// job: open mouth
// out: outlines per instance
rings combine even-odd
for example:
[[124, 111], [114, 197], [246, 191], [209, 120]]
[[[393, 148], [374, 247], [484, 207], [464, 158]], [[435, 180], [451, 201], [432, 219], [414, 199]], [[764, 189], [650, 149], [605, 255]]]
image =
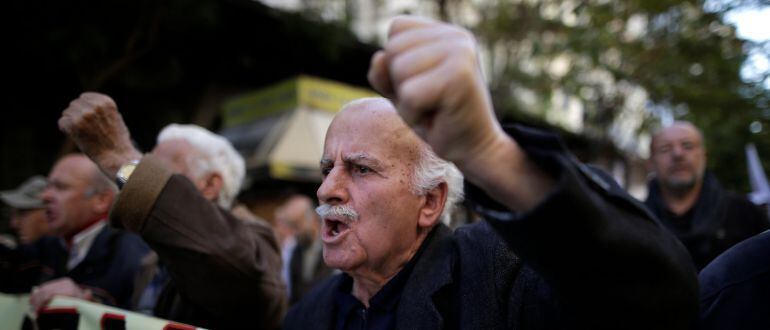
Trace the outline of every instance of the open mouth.
[[341, 219], [325, 218], [324, 221], [323, 240], [328, 243], [334, 242], [350, 230], [349, 223]]
[[50, 209], [46, 209], [45, 214], [46, 214], [46, 218], [49, 223], [54, 221], [56, 218], [56, 214]]

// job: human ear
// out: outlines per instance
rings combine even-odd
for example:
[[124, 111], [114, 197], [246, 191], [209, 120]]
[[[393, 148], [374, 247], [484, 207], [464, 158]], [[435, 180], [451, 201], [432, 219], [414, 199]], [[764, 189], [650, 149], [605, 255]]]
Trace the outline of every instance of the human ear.
[[100, 192], [93, 196], [95, 201], [94, 206], [96, 214], [103, 214], [108, 212], [111, 207], [114, 200], [115, 194], [114, 192], [108, 189], [103, 190], [105, 191]]
[[439, 221], [445, 206], [448, 192], [448, 187], [446, 182], [441, 182], [441, 183], [427, 192], [424, 196], [424, 201], [419, 213], [418, 227], [429, 228], [433, 226]]
[[217, 173], [212, 173], [205, 176], [202, 182], [202, 186], [200, 186], [200, 190], [203, 196], [208, 200], [215, 202], [219, 196], [221, 192], [223, 185], [223, 180], [221, 176]]

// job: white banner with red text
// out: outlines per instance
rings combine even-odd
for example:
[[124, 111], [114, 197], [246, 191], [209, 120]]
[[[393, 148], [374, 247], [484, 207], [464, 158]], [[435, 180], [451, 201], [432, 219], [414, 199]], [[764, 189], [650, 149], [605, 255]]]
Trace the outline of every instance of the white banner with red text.
[[[6, 294], [0, 293], [0, 330], [31, 329], [46, 330], [51, 329], [76, 330], [196, 330], [200, 328], [153, 317], [142, 314], [74, 298], [59, 296], [52, 299], [47, 306], [40, 311], [36, 317], [30, 312], [29, 295]], [[36, 326], [32, 322], [36, 322]]]

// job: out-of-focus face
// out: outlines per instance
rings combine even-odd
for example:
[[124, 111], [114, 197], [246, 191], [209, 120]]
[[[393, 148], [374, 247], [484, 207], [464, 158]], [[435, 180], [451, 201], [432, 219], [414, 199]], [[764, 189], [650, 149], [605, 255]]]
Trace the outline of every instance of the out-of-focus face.
[[418, 159], [418, 139], [403, 122], [392, 107], [383, 102], [372, 101], [346, 108], [336, 116], [327, 133], [321, 165], [323, 181], [317, 192], [320, 205], [351, 207], [359, 216], [355, 220], [336, 215], [324, 217], [322, 221], [321, 236], [324, 246], [324, 261], [331, 267], [338, 268], [354, 276], [374, 273], [387, 276], [392, 274], [380, 274], [395, 264], [404, 265], [410, 256], [407, 252], [414, 249], [418, 238], [420, 211], [426, 197], [417, 195], [411, 190], [412, 174]]
[[651, 146], [651, 156], [650, 163], [662, 188], [675, 191], [688, 191], [701, 182], [705, 170], [706, 160], [706, 153], [702, 144], [702, 137], [694, 126], [688, 123], [677, 123], [660, 131], [653, 139]]
[[275, 226], [275, 230], [278, 237], [279, 243], [283, 246], [287, 243], [289, 238], [297, 236], [299, 224], [295, 218], [291, 216], [290, 212], [285, 209], [285, 206], [281, 206], [276, 210], [274, 214]]
[[84, 155], [69, 155], [58, 161], [48, 175], [48, 185], [41, 195], [46, 207], [46, 213], [51, 233], [55, 235], [69, 235], [73, 234], [84, 225], [92, 221], [106, 211], [98, 200], [98, 196], [92, 194], [91, 186], [98, 169], [94, 163]]
[[180, 139], [169, 139], [157, 144], [151, 153], [165, 164], [172, 172], [186, 176], [189, 179], [201, 190], [204, 184], [203, 180], [195, 174], [193, 170], [190, 166], [190, 159], [194, 159], [196, 156], [194, 148], [187, 141]]
[[192, 175], [191, 168], [189, 167], [188, 160], [193, 153], [192, 146], [187, 141], [179, 139], [170, 139], [157, 144], [151, 153], [160, 160], [171, 170], [175, 173], [184, 175], [190, 178]]
[[183, 175], [189, 179], [196, 187], [200, 192], [203, 197], [212, 202], [217, 202], [220, 194], [223, 188], [223, 182], [220, 175], [214, 172], [204, 170], [207, 168], [204, 157], [187, 141], [183, 139], [176, 138], [169, 139], [157, 144], [152, 153], [174, 173]]
[[36, 209], [14, 209], [11, 210], [10, 223], [11, 228], [16, 232], [21, 242], [25, 244], [29, 244], [34, 242], [49, 232], [48, 221], [46, 217], [46, 209], [42, 208]]
[[303, 196], [299, 197], [294, 196], [290, 198], [283, 206], [282, 218], [288, 223], [292, 223], [298, 230], [297, 234], [301, 235], [305, 238], [313, 239], [317, 236], [320, 225], [313, 207], [313, 203], [311, 199]]

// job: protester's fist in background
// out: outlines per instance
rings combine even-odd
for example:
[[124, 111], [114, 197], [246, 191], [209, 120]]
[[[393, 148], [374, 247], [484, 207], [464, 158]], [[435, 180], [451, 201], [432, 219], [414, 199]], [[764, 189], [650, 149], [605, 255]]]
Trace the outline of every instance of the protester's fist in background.
[[104, 172], [111, 176], [116, 173], [120, 166], [134, 159], [140, 158], [141, 154], [132, 145], [129, 132], [115, 103], [109, 96], [100, 93], [86, 92], [70, 103], [68, 108], [64, 110], [58, 123], [61, 130], [71, 137], [79, 148], [83, 152], [98, 164]]

